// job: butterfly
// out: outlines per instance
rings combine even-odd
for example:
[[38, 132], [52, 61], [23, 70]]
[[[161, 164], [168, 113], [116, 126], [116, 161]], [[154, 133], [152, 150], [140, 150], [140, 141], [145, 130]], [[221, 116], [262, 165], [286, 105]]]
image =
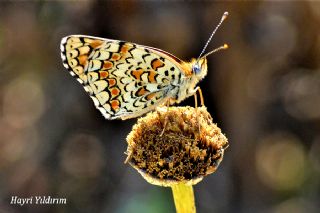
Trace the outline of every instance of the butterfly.
[[[183, 61], [171, 54], [160, 49], [156, 48], [123, 41], [82, 35], [71, 35], [63, 38], [60, 45], [62, 62], [64, 66], [82, 85], [93, 101], [96, 107], [103, 115], [107, 119], [126, 119], [138, 117], [154, 109], [158, 106], [166, 103], [169, 104], [179, 103], [189, 96], [195, 95], [199, 87], [196, 87], [197, 83], [207, 75], [207, 61], [206, 56], [221, 49], [226, 49], [227, 45], [218, 48], [202, 56], [203, 53], [215, 32], [227, 16], [228, 12], [225, 12], [216, 28], [215, 28], [200, 55], [197, 59], [193, 58], [190, 62]], [[201, 100], [204, 101], [200, 92]]]

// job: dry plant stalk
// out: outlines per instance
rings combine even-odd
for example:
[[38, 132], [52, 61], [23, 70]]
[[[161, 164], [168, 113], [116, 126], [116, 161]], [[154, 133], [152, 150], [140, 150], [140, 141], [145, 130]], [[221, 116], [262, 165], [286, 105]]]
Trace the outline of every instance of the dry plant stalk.
[[[191, 107], [160, 107], [154, 112], [150, 112], [144, 117], [139, 119], [127, 138], [128, 145], [127, 154], [128, 156], [126, 161], [138, 171], [149, 183], [161, 186], [170, 186], [173, 192], [176, 208], [178, 213], [195, 213], [195, 209], [194, 198], [192, 186], [202, 180], [204, 176], [213, 173], [218, 167], [223, 158], [224, 151], [228, 145], [227, 138], [222, 134], [220, 129], [213, 123], [210, 115], [204, 106], [196, 109]], [[161, 134], [165, 127], [164, 134]]]

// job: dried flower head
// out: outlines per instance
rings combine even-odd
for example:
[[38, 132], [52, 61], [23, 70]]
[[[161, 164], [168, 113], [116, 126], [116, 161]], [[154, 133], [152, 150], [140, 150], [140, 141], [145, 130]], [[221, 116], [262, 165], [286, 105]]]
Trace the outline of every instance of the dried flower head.
[[[203, 177], [214, 172], [223, 158], [224, 151], [228, 144], [227, 138], [221, 132], [220, 128], [213, 124], [212, 119], [205, 107], [200, 107], [196, 109], [191, 107], [162, 107], [153, 112], [149, 113], [144, 117], [139, 119], [127, 138], [128, 146], [127, 154], [128, 154], [127, 162], [140, 172], [147, 181], [153, 184], [163, 186], [168, 186], [177, 183], [195, 184], [202, 180]], [[164, 134], [161, 134], [165, 127]]]

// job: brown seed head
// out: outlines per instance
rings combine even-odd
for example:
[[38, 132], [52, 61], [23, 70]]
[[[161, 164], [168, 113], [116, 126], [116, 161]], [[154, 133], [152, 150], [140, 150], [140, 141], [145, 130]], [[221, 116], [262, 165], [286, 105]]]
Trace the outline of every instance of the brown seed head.
[[[127, 152], [128, 156], [126, 161], [141, 173], [144, 178], [149, 182], [156, 185], [167, 186], [178, 183], [195, 184], [202, 180], [203, 177], [214, 172], [223, 158], [224, 151], [228, 144], [227, 138], [221, 132], [220, 128], [213, 124], [212, 119], [205, 107], [200, 107], [196, 109], [191, 107], [159, 107], [157, 111], [149, 113], [144, 117], [139, 119], [127, 138], [128, 146]], [[161, 134], [165, 127], [164, 135]]]

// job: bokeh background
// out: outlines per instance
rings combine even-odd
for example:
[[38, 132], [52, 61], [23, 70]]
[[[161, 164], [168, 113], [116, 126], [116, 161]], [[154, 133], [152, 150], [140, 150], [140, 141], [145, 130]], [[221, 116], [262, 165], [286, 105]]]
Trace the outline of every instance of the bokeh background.
[[[30, 2], [0, 2], [0, 212], [69, 212], [164, 213], [175, 211], [170, 189], [150, 185], [130, 166], [125, 164], [126, 137], [136, 120], [116, 121], [105, 120], [80, 85], [64, 68], [61, 63], [59, 45], [62, 37], [71, 34], [82, 34], [129, 41], [162, 49], [186, 60], [198, 56], [205, 43], [224, 11], [229, 11], [230, 16], [219, 30], [210, 44], [208, 51], [227, 42], [230, 48], [210, 56], [208, 60], [209, 74], [200, 84], [205, 97], [205, 103], [216, 122], [229, 139], [230, 145], [218, 170], [195, 186], [196, 203], [198, 212], [273, 212], [280, 213], [319, 212], [320, 206], [320, 9], [320, 1], [276, 2], [254, 1], [250, 2], [176, 1], [172, 2], [166, 1], [60, 1], [54, 2], [34, 1]], [[11, 196], [28, 197], [37, 195], [67, 198], [67, 205], [10, 205]], [[181, 104], [194, 106], [193, 98], [189, 98]]]

